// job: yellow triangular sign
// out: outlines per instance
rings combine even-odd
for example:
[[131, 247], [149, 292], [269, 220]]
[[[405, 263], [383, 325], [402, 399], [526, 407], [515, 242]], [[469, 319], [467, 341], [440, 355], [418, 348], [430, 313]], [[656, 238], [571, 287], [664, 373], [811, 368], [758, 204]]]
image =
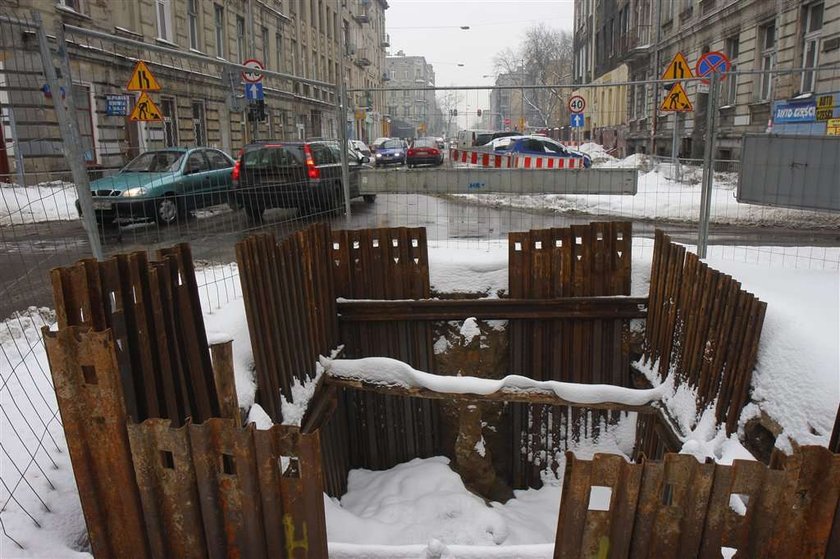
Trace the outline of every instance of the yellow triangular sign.
[[142, 92], [133, 109], [129, 118], [131, 121], [162, 121], [161, 111], [159, 109], [146, 92]]
[[147, 66], [144, 61], [138, 61], [132, 73], [132, 75], [126, 87], [127, 91], [159, 91], [161, 87]]
[[690, 67], [684, 55], [680, 52], [678, 52], [666, 69], [661, 78], [663, 80], [679, 80], [688, 79], [693, 77]]
[[693, 111], [693, 107], [684, 89], [680, 83], [675, 83], [669, 92], [668, 91], [660, 107], [660, 112], [689, 112]]

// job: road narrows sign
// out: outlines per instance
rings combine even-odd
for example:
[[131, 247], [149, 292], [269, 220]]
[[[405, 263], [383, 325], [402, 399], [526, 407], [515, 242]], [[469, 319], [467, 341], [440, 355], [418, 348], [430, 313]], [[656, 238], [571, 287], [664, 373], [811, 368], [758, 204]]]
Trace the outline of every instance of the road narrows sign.
[[673, 81], [688, 79], [693, 77], [690, 67], [683, 53], [678, 52], [666, 69], [661, 78], [663, 80], [675, 80]]
[[136, 64], [126, 88], [129, 91], [159, 91], [161, 87], [143, 60], [139, 60]]
[[261, 71], [265, 69], [264, 65], [260, 60], [251, 58], [244, 61], [242, 65], [252, 69], [249, 71], [243, 70], [241, 74], [242, 78], [247, 82], [252, 83], [257, 83], [263, 81], [263, 75]]
[[162, 120], [161, 111], [152, 100], [145, 91], [143, 91], [136, 103], [129, 117], [130, 120], [135, 121], [143, 121], [147, 122], [160, 121]]
[[575, 95], [569, 98], [568, 105], [569, 111], [573, 113], [581, 113], [585, 110], [586, 104], [585, 100], [581, 95]]
[[660, 112], [689, 112], [693, 111], [693, 106], [684, 89], [680, 83], [676, 83], [666, 95], [660, 107]]

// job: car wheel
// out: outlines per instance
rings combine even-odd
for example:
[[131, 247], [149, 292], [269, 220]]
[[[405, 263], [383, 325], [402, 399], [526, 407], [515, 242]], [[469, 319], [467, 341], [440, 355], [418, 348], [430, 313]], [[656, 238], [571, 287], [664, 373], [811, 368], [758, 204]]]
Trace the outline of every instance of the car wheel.
[[157, 222], [162, 225], [171, 225], [177, 222], [180, 216], [181, 212], [180, 206], [177, 199], [174, 195], [168, 195], [156, 201], [155, 210], [155, 217]]
[[376, 199], [376, 195], [363, 195], [363, 198], [366, 203], [370, 204], [374, 203]]

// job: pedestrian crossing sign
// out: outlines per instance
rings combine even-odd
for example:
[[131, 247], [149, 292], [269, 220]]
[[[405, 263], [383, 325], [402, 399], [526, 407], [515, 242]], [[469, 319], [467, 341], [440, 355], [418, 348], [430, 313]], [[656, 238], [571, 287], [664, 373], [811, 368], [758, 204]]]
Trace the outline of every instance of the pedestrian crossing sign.
[[131, 77], [126, 87], [127, 91], [159, 91], [161, 87], [143, 60], [139, 60], [136, 64]]
[[693, 111], [693, 106], [684, 89], [680, 83], [675, 83], [671, 89], [667, 92], [663, 101], [660, 107], [660, 112], [689, 112]]
[[132, 121], [143, 121], [147, 122], [162, 121], [161, 111], [144, 90], [136, 102], [129, 118]]
[[684, 55], [680, 52], [678, 52], [666, 69], [661, 78], [663, 80], [679, 80], [688, 79], [693, 77], [690, 67]]

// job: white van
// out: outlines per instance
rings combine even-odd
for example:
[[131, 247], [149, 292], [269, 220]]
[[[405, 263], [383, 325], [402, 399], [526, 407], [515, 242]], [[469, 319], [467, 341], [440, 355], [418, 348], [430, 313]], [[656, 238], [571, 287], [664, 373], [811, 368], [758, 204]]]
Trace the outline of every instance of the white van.
[[494, 130], [471, 129], [466, 130], [460, 130], [458, 133], [458, 142], [457, 144], [459, 149], [468, 149], [475, 146], [483, 145], [490, 141], [494, 133]]

